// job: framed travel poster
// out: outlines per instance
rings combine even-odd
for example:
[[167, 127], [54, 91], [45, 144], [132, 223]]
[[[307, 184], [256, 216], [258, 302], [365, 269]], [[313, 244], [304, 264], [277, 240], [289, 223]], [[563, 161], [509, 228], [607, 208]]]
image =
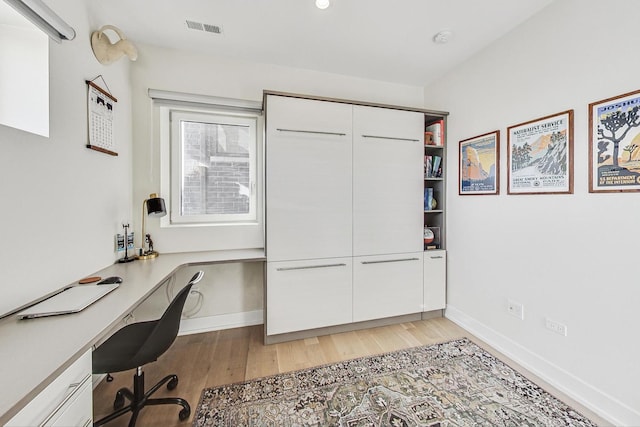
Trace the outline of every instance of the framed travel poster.
[[459, 195], [495, 195], [499, 194], [499, 131], [497, 130], [492, 132], [464, 140], [459, 142]]
[[626, 94], [589, 104], [589, 192], [640, 192], [640, 90]]
[[516, 125], [508, 127], [508, 194], [573, 194], [573, 110], [569, 110]]

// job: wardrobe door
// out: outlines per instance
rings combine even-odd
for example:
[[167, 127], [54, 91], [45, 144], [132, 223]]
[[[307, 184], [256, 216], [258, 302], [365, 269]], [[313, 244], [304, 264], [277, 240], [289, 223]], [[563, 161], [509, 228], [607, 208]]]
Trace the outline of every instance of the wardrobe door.
[[422, 113], [373, 107], [354, 106], [353, 167], [353, 183], [354, 239], [353, 244], [354, 256], [414, 252], [423, 250], [423, 125], [424, 117]]
[[268, 95], [266, 103], [266, 247], [268, 261], [272, 261], [352, 256], [352, 106], [347, 104]]

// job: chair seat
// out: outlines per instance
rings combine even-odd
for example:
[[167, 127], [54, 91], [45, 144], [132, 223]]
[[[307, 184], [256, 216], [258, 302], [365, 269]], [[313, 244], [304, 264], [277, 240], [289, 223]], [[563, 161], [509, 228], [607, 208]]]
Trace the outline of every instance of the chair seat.
[[145, 338], [149, 336], [152, 330], [156, 327], [157, 321], [150, 321], [146, 322], [141, 322], [128, 325], [119, 330], [97, 348], [93, 353], [93, 374], [99, 374], [124, 371], [135, 368], [156, 360], [159, 354], [141, 354], [141, 350], [146, 342]]

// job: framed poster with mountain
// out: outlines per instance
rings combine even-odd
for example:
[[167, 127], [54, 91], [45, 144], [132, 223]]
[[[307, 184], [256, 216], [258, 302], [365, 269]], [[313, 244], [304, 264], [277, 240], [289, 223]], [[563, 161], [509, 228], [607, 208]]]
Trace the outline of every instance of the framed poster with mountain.
[[500, 168], [499, 161], [499, 142], [500, 132], [498, 130], [474, 137], [466, 139], [459, 142], [459, 195], [495, 195], [499, 194], [499, 172]]
[[515, 125], [508, 128], [508, 145], [507, 149], [508, 159], [508, 194], [573, 194], [573, 109]]
[[589, 192], [640, 192], [640, 90], [622, 95], [589, 104]]

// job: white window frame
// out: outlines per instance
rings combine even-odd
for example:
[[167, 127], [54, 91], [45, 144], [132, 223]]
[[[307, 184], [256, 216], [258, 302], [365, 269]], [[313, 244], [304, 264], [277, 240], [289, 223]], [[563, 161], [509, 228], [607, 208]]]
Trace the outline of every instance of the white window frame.
[[[211, 227], [247, 225], [262, 225], [263, 187], [262, 181], [263, 167], [263, 117], [260, 103], [244, 101], [245, 105], [239, 106], [233, 103], [221, 104], [221, 101], [230, 101], [225, 98], [207, 97], [193, 95], [195, 102], [188, 102], [189, 95], [149, 90], [158, 114], [161, 166], [161, 192], [168, 200], [169, 214], [161, 219], [161, 227]], [[182, 165], [180, 143], [173, 144], [179, 130], [179, 120], [187, 117], [190, 121], [215, 122], [215, 118], [223, 118], [228, 124], [251, 124], [254, 143], [250, 150], [250, 213], [244, 214], [180, 215], [180, 203], [182, 171], [179, 165]]]
[[[257, 136], [258, 116], [225, 113], [212, 111], [207, 113], [187, 111], [175, 108], [170, 110], [171, 134], [171, 190], [170, 197], [171, 201], [170, 218], [171, 223], [180, 224], [207, 223], [219, 223], [256, 222], [257, 203], [256, 186], [256, 170]], [[224, 124], [244, 126], [249, 127], [250, 137], [253, 142], [249, 148], [249, 189], [250, 193], [249, 212], [245, 214], [217, 214], [185, 215], [181, 214], [182, 200], [182, 192], [184, 176], [183, 165], [183, 151], [181, 133], [181, 123], [185, 121], [212, 124]]]

